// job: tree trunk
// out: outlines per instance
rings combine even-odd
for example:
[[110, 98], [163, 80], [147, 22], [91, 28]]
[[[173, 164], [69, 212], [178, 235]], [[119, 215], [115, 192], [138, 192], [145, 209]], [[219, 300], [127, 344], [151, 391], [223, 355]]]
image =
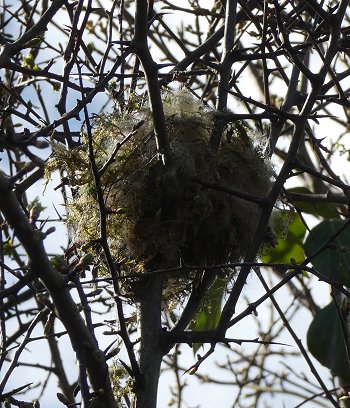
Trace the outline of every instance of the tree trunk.
[[158, 275], [142, 281], [136, 290], [138, 304], [138, 322], [140, 338], [140, 342], [138, 354], [139, 365], [141, 374], [141, 380], [136, 383], [134, 392], [135, 397], [132, 403], [132, 408], [156, 408], [157, 404], [158, 383], [160, 374], [160, 368], [163, 355], [161, 344], [161, 308], [162, 294], [163, 278]]

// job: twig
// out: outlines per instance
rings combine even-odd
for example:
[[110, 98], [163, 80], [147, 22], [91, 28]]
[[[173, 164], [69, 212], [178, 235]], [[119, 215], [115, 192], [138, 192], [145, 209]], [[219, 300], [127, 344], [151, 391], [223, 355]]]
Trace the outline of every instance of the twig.
[[41, 319], [44, 313], [44, 311], [40, 311], [35, 317], [30, 324], [21, 343], [15, 352], [11, 362], [9, 366], [4, 374], [2, 379], [0, 383], [0, 395], [2, 395], [5, 387], [14, 369], [17, 367], [19, 358], [20, 358], [22, 352], [26, 346], [30, 338], [30, 336], [32, 332], [38, 323]]

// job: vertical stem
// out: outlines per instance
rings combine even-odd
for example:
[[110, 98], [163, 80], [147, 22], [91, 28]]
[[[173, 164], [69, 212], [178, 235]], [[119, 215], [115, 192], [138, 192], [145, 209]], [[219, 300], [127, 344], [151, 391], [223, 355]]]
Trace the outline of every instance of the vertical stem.
[[[218, 111], [223, 111], [227, 109], [227, 101], [232, 64], [234, 63], [231, 52], [234, 45], [235, 37], [236, 14], [237, 0], [228, 0], [226, 4], [224, 35], [224, 43], [222, 57], [220, 67], [218, 90], [218, 99], [216, 107]], [[212, 134], [209, 142], [211, 147], [214, 151], [218, 150], [224, 129], [225, 123], [221, 118], [217, 118], [215, 121]]]
[[[6, 340], [7, 336], [6, 331], [6, 318], [4, 310], [4, 305], [3, 298], [0, 298], [0, 371], [1, 371], [6, 358]], [[6, 283], [5, 274], [4, 264], [3, 235], [2, 231], [0, 231], [0, 262], [1, 260], [0, 267], [0, 291], [4, 291]], [[2, 217], [0, 215], [0, 222], [3, 223]]]
[[132, 407], [135, 408], [157, 408], [157, 402], [158, 384], [160, 373], [160, 368], [163, 355], [161, 343], [161, 308], [163, 279], [161, 275], [144, 278], [136, 284], [135, 292], [139, 303], [138, 321], [140, 337], [139, 358], [139, 365], [142, 379], [141, 383], [136, 383], [135, 396]]
[[218, 88], [218, 95], [217, 110], [225, 110], [227, 107], [227, 100], [230, 76], [233, 60], [231, 56], [231, 52], [234, 45], [235, 37], [236, 13], [237, 4], [237, 0], [228, 0], [226, 6], [225, 20], [223, 53], [222, 55], [220, 71], [220, 78]]
[[154, 130], [158, 153], [164, 165], [171, 165], [172, 161], [172, 157], [166, 127], [166, 123], [162, 101], [160, 87], [158, 79], [158, 67], [153, 59], [148, 46], [148, 16], [152, 14], [150, 9], [152, 2], [148, 2], [144, 0], [137, 0], [136, 3], [135, 26], [133, 45], [135, 52], [141, 63], [144, 70], [147, 86], [149, 98], [149, 103], [153, 118]]

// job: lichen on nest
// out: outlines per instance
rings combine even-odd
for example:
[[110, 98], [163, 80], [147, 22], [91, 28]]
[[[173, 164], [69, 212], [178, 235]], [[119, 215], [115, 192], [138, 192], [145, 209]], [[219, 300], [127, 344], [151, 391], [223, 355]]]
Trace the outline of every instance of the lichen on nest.
[[[243, 123], [231, 124], [232, 132], [224, 137], [218, 152], [213, 154], [208, 144], [213, 127], [213, 111], [207, 108], [186, 91], [179, 91], [174, 93], [167, 93], [164, 98], [164, 106], [168, 134], [174, 165], [167, 169], [158, 161], [155, 139], [153, 134], [152, 115], [148, 109], [141, 109], [124, 115], [114, 114], [100, 116], [95, 123], [93, 135], [95, 161], [99, 169], [104, 168], [101, 180], [105, 203], [108, 210], [107, 225], [108, 240], [112, 254], [121, 265], [124, 274], [147, 271], [160, 268], [172, 268], [180, 265], [181, 260], [187, 265], [203, 265], [232, 262], [243, 258], [255, 233], [261, 211], [257, 204], [197, 183], [194, 179], [247, 193], [255, 197], [264, 197], [270, 189], [272, 171], [268, 162], [254, 146], [250, 135], [251, 131]], [[68, 209], [68, 221], [79, 243], [86, 243], [99, 237], [99, 210], [96, 197], [95, 184], [90, 167], [87, 145], [83, 145], [71, 153], [56, 152], [56, 160], [65, 162], [68, 177], [79, 187]], [[131, 136], [132, 128], [136, 129]]]

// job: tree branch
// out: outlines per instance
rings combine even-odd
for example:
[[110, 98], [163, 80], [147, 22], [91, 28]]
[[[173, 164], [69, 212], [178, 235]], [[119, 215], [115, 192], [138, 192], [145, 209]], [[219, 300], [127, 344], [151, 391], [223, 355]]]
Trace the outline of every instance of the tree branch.
[[[0, 210], [3, 214], [4, 218], [13, 229], [16, 236], [23, 246], [31, 263], [31, 269], [43, 283], [51, 296], [57, 310], [58, 316], [67, 330], [72, 343], [73, 349], [77, 352], [81, 353], [85, 356], [88, 374], [94, 391], [98, 393], [98, 400], [106, 407], [115, 407], [116, 405], [109, 380], [108, 369], [103, 353], [98, 348], [83, 320], [65, 284], [64, 276], [55, 270], [49, 260], [44, 248], [40, 233], [33, 228], [18, 202], [8, 178], [2, 173], [0, 173], [0, 194], [2, 198], [0, 202]], [[102, 388], [104, 393], [99, 393]]]

